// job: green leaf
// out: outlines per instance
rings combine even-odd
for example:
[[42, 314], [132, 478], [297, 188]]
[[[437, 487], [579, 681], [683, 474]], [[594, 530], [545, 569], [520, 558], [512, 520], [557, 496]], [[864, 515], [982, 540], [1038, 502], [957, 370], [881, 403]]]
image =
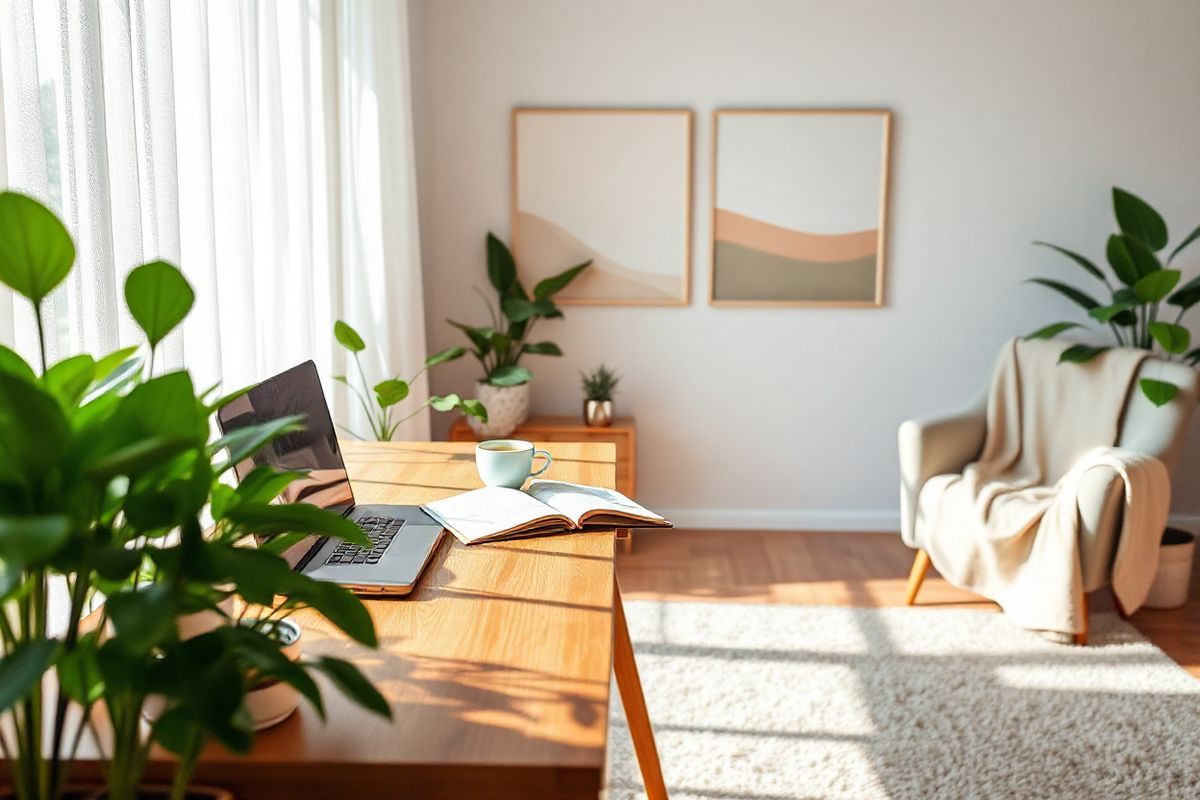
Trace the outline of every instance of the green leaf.
[[1173, 250], [1168, 258], [1167, 264], [1170, 264], [1178, 254], [1200, 237], [1200, 226], [1199, 226], [1185, 237], [1179, 245]]
[[104, 684], [98, 661], [93, 635], [88, 635], [80, 640], [75, 648], [62, 654], [56, 665], [56, 672], [59, 684], [66, 695], [80, 705], [88, 705], [100, 699], [104, 690]]
[[0, 662], [0, 713], [5, 712], [16, 703], [24, 699], [40, 681], [55, 659], [58, 647], [58, 641], [50, 638], [18, 642]]
[[219, 397], [210, 404], [206, 406], [209, 413], [217, 411], [223, 408], [239, 398], [247, 394], [255, 388], [255, 384], [237, 389]]
[[1121, 237], [1131, 256], [1139, 277], [1144, 277], [1163, 268], [1157, 256], [1140, 241], [1126, 236]]
[[43, 561], [58, 551], [67, 541], [72, 528], [70, 517], [64, 514], [48, 514], [36, 516], [0, 516], [0, 561], [18, 564], [31, 564]]
[[1143, 277], [1134, 284], [1133, 289], [1139, 300], [1148, 303], [1158, 303], [1169, 295], [1180, 279], [1181, 273], [1176, 270], [1159, 270]]
[[337, 342], [352, 353], [357, 353], [366, 349], [366, 344], [358, 332], [348, 324], [341, 320], [335, 321], [334, 331], [334, 335]]
[[489, 231], [486, 242], [487, 270], [489, 280], [493, 287], [502, 295], [506, 294], [516, 280], [516, 266], [511, 252], [507, 246], [493, 234]]
[[524, 345], [522, 349], [523, 353], [543, 355], [561, 356], [562, 352], [558, 345], [552, 342], [547, 342], [532, 343]]
[[1137, 240], [1155, 252], [1167, 246], [1168, 234], [1166, 224], [1162, 217], [1147, 203], [1137, 196], [1117, 187], [1113, 187], [1112, 194], [1114, 210], [1118, 225], [1123, 233]]
[[432, 396], [429, 401], [430, 406], [440, 412], [448, 412], [460, 406], [462, 402], [461, 398], [456, 394], [452, 393], [444, 396]]
[[488, 418], [487, 410], [483, 403], [476, 399], [464, 399], [461, 404], [461, 408], [466, 414], [479, 419], [484, 422], [487, 422]]
[[8, 374], [31, 383], [35, 382], [37, 378], [33, 369], [19, 354], [7, 347], [0, 345], [0, 373]]
[[540, 281], [534, 288], [534, 297], [538, 299], [549, 298], [561, 291], [575, 279], [581, 272], [592, 264], [592, 259], [570, 268], [559, 274]]
[[183, 437], [149, 436], [110, 453], [92, 462], [87, 470], [87, 474], [96, 479], [106, 481], [118, 475], [134, 476], [148, 469], [165, 462], [177, 455], [195, 446], [194, 440]]
[[94, 548], [92, 555], [92, 562], [95, 569], [100, 576], [111, 581], [123, 581], [129, 578], [141, 563], [141, 556], [137, 550], [129, 549], [119, 545], [99, 545]]
[[1073, 322], [1058, 322], [1046, 326], [1026, 335], [1024, 340], [1043, 339], [1050, 339], [1069, 329], [1086, 327], [1079, 323]]
[[488, 382], [495, 386], [513, 386], [525, 383], [532, 379], [532, 374], [527, 368], [516, 365], [507, 365], [496, 368], [488, 376]]
[[563, 317], [561, 312], [551, 299], [547, 298], [542, 298], [533, 302], [534, 308], [538, 316], [546, 318], [554, 318]]
[[75, 405], [92, 383], [95, 375], [96, 364], [90, 355], [83, 354], [68, 358], [53, 365], [48, 369], [43, 377], [43, 383], [62, 403], [68, 409]]
[[337, 514], [308, 503], [275, 504], [271, 503], [247, 502], [226, 510], [226, 519], [261, 535], [274, 535], [295, 532], [335, 537], [360, 547], [370, 548], [371, 544], [362, 530], [356, 523]]
[[95, 361], [93, 381], [100, 382], [134, 357], [138, 350], [138, 346], [129, 346], [112, 352]]
[[175, 607], [172, 596], [173, 587], [166, 583], [153, 583], [113, 594], [106, 600], [106, 607], [116, 633], [114, 640], [122, 648], [131, 653], [141, 653], [156, 645], [175, 629]]
[[1167, 352], [1173, 354], [1181, 354], [1188, 350], [1190, 343], [1190, 333], [1188, 329], [1180, 325], [1163, 322], [1152, 322], [1149, 326], [1149, 331], [1153, 337], [1163, 348]]
[[1167, 382], [1146, 378], [1139, 380], [1139, 385], [1144, 395], [1156, 406], [1160, 407], [1168, 403], [1176, 396], [1179, 388], [1175, 385]]
[[397, 379], [390, 379], [379, 382], [374, 388], [375, 394], [380, 407], [385, 409], [405, 400], [409, 393], [409, 386], [407, 382]]
[[427, 357], [425, 361], [425, 366], [429, 367], [455, 360], [461, 357], [465, 354], [465, 349], [461, 347], [452, 347]]
[[447, 322], [465, 333], [474, 347], [476, 355], [481, 358], [487, 355], [491, 352], [491, 337], [494, 332], [490, 327], [476, 327], [470, 326], [451, 320], [447, 320]]
[[522, 322], [538, 315], [537, 307], [532, 302], [518, 298], [512, 297], [508, 297], [502, 303], [502, 309], [505, 317], [514, 322]]
[[392, 719], [392, 712], [390, 706], [384, 697], [365, 677], [354, 664], [340, 659], [329, 657], [320, 657], [313, 665], [325, 673], [338, 688], [350, 699], [357, 704], [383, 717]]
[[1102, 353], [1110, 349], [1109, 347], [1077, 344], [1070, 347], [1063, 351], [1059, 359], [1059, 363], [1084, 363], [1091, 360]]
[[75, 260], [75, 248], [69, 232], [53, 212], [33, 198], [14, 192], [1, 192], [0, 197], [0, 280], [36, 305], [64, 280], [69, 273]]
[[1129, 240], [1118, 234], [1112, 234], [1107, 241], [1106, 254], [1109, 263], [1117, 277], [1125, 284], [1130, 286], [1137, 282], [1140, 275], [1127, 243]]
[[1047, 287], [1061, 294], [1087, 310], [1100, 306], [1099, 302], [1086, 293], [1072, 286], [1054, 280], [1041, 278], [1032, 278], [1025, 281]]
[[93, 383], [88, 387], [87, 392], [82, 402], [86, 404], [105, 394], [121, 391], [128, 386], [133, 384], [140, 377], [143, 360], [140, 356], [135, 355], [128, 358], [111, 370], [107, 370], [105, 362], [108, 357], [97, 363]]
[[1200, 301], [1200, 277], [1196, 277], [1189, 281], [1177, 290], [1168, 298], [1168, 303], [1184, 309], [1189, 309]]
[[304, 417], [300, 415], [292, 415], [261, 423], [240, 427], [230, 431], [211, 444], [209, 450], [214, 453], [218, 452], [223, 448], [227, 448], [229, 452], [228, 462], [222, 466], [221, 471], [235, 465], [257, 453], [264, 445], [284, 435], [304, 430]]
[[195, 298], [192, 288], [180, 270], [170, 263], [160, 260], [141, 265], [130, 272], [125, 281], [125, 299], [129, 311], [147, 337], [150, 346], [154, 347], [182, 322], [191, 309]]
[[34, 485], [53, 470], [58, 469], [69, 442], [69, 425], [59, 402], [41, 387], [7, 373], [0, 372], [0, 481], [9, 481], [27, 486]]
[[1138, 304], [1130, 302], [1120, 302], [1110, 305], [1091, 309], [1088, 313], [1091, 317], [1102, 323], [1106, 324], [1114, 320], [1114, 318]]
[[238, 503], [248, 502], [255, 503], [269, 503], [279, 496], [287, 486], [297, 479], [304, 477], [307, 473], [302, 471], [282, 471], [270, 465], [263, 464], [256, 467], [240, 481], [234, 493]]

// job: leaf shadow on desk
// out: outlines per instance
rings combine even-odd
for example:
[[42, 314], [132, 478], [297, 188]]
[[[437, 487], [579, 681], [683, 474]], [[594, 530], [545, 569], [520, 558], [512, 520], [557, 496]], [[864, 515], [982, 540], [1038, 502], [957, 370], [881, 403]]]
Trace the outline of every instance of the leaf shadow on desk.
[[[526, 751], [530, 742], [543, 742], [551, 746], [545, 754], [551, 758], [584, 746], [570, 740], [577, 727], [590, 728], [607, 723], [608, 680], [567, 679], [545, 671], [482, 660], [398, 653], [394, 649], [412, 645], [410, 637], [381, 636], [379, 649], [372, 651], [339, 639], [323, 640], [320, 654], [353, 660], [382, 692], [392, 706], [395, 727], [441, 725], [442, 734], [461, 741], [486, 742], [489, 751], [500, 751], [509, 746]], [[283, 734], [305, 736], [297, 726], [322, 725], [311, 707], [276, 728]], [[342, 724], [359, 730], [363, 712], [344, 706]], [[532, 736], [531, 729], [544, 720], [545, 726], [563, 736]], [[331, 687], [321, 678], [323, 695], [331, 696]], [[563, 725], [563, 717], [569, 717], [574, 725]]]

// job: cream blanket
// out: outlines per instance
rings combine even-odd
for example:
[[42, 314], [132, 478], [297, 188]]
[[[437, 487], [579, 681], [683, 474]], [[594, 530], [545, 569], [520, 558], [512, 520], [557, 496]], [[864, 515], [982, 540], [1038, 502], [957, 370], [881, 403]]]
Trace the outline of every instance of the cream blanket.
[[1006, 345], [997, 363], [988, 400], [986, 438], [979, 461], [966, 467], [961, 475], [938, 475], [926, 483], [919, 496], [916, 541], [928, 552], [935, 567], [949, 581], [993, 599], [1021, 627], [1070, 634], [1084, 630], [1077, 495], [1084, 475], [1093, 468], [1111, 468], [1123, 479], [1125, 489], [1124, 506], [1111, 586], [1124, 609], [1131, 614], [1145, 599], [1156, 570], [1159, 542], [1168, 515], [1170, 486], [1167, 470], [1158, 459], [1117, 447], [1122, 411], [1145, 352], [1126, 350], [1109, 351], [1084, 365], [1057, 365], [1062, 345], [1014, 340]]

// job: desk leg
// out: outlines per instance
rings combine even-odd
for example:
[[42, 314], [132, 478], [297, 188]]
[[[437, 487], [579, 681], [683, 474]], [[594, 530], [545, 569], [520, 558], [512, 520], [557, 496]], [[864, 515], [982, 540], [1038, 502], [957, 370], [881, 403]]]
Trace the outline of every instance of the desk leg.
[[613, 667], [648, 799], [664, 800], [668, 798], [652, 729], [638, 673], [624, 611], [619, 585], [614, 574], [614, 654]]

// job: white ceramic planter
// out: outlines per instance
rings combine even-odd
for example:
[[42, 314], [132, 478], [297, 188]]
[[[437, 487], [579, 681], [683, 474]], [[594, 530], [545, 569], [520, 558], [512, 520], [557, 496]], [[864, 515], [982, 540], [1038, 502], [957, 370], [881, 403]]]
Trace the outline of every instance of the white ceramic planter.
[[[295, 688], [283, 682], [272, 682], [247, 692], [245, 699], [245, 706], [253, 722], [254, 730], [261, 730], [280, 723], [289, 717], [298, 707], [300, 696]], [[279, 623], [284, 639], [283, 654], [294, 662], [299, 660], [302, 650], [301, 638], [302, 632], [299, 626], [289, 620], [284, 620]], [[189, 638], [184, 636], [185, 620], [192, 636], [208, 632], [218, 626], [209, 624], [212, 620], [202, 615], [207, 614], [219, 619], [215, 612], [203, 612], [179, 619], [181, 638]], [[160, 695], [147, 696], [143, 709], [143, 717], [150, 723], [154, 722], [166, 711], [166, 699]], [[253, 620], [247, 618], [242, 624], [253, 625]]]
[[[246, 695], [245, 706], [253, 721], [255, 730], [260, 730], [279, 724], [289, 717], [298, 706], [300, 697], [298, 691], [289, 684], [281, 682], [272, 682], [249, 691]], [[282, 653], [293, 662], [299, 660], [301, 653], [301, 628], [289, 620], [282, 620], [277, 624], [284, 643]]]
[[477, 437], [481, 439], [500, 438], [507, 436], [528, 418], [530, 383], [513, 386], [496, 386], [483, 382], [477, 382], [475, 388], [475, 397], [487, 408], [489, 420], [485, 423], [471, 415], [466, 417], [468, 424]]
[[1163, 537], [1155, 579], [1144, 603], [1145, 607], [1156, 609], [1172, 609], [1185, 605], [1189, 595], [1191, 573], [1195, 553], [1196, 537], [1191, 532], [1168, 528]]

